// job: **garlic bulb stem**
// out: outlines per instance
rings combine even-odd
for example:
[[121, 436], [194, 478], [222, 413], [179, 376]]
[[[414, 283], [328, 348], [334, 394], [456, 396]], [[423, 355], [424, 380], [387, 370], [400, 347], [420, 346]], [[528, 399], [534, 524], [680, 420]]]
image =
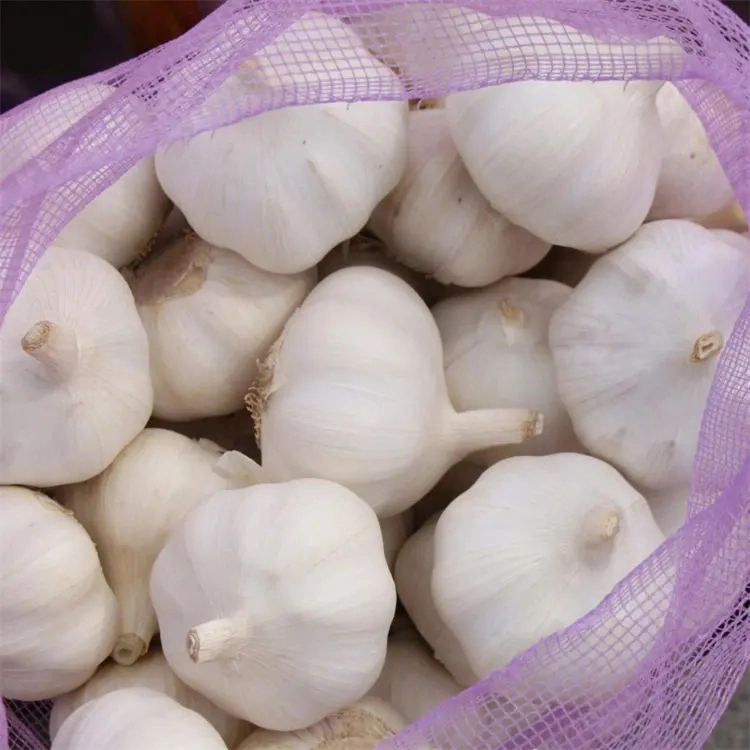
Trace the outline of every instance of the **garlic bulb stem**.
[[525, 317], [523, 312], [510, 298], [504, 298], [499, 304], [500, 311], [505, 322], [516, 325], [523, 326], [525, 322]]
[[119, 637], [112, 652], [112, 657], [115, 662], [123, 666], [132, 666], [143, 655], [148, 651], [148, 642], [134, 633], [126, 633]]
[[447, 424], [446, 439], [461, 452], [462, 456], [497, 445], [523, 443], [542, 433], [543, 427], [543, 415], [539, 412], [527, 409], [479, 409], [462, 412], [455, 412]]
[[716, 356], [722, 351], [724, 344], [724, 340], [722, 335], [717, 329], [697, 337], [690, 356], [690, 361], [694, 363], [703, 362], [711, 359]]
[[201, 624], [191, 629], [187, 637], [187, 648], [188, 654], [194, 663], [201, 663], [230, 658], [236, 655], [248, 636], [249, 628], [247, 618], [241, 617], [218, 619]]
[[591, 509], [588, 513], [584, 521], [584, 540], [587, 545], [592, 546], [596, 546], [604, 542], [609, 542], [618, 534], [620, 527], [620, 515], [615, 509], [599, 506]]
[[60, 377], [65, 378], [72, 374], [77, 364], [79, 352], [77, 337], [73, 331], [49, 321], [43, 320], [33, 325], [21, 339], [21, 346], [24, 351], [32, 356]]

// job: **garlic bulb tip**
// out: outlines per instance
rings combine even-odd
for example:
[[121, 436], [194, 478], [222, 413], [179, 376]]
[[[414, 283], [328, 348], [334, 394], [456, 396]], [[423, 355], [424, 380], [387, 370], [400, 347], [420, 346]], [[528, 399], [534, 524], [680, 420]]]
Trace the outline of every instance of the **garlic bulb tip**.
[[525, 322], [525, 316], [522, 309], [515, 304], [510, 298], [503, 298], [499, 304], [499, 308], [504, 319], [509, 323], [519, 325], [523, 325]]
[[34, 324], [21, 339], [21, 348], [27, 353], [62, 376], [70, 372], [74, 366], [79, 351], [75, 334], [67, 328], [55, 324], [47, 320], [43, 320]]
[[193, 628], [188, 632], [186, 646], [189, 657], [195, 663], [209, 662], [219, 659], [230, 658], [237, 653], [248, 635], [247, 622], [245, 618], [224, 618], [203, 623]]
[[126, 633], [119, 637], [112, 652], [112, 657], [115, 662], [123, 666], [132, 666], [142, 656], [148, 651], [149, 645], [143, 638], [134, 633]]
[[617, 535], [620, 529], [620, 515], [616, 510], [599, 507], [595, 507], [588, 514], [584, 523], [584, 537], [587, 544], [594, 546], [604, 542], [609, 542]]
[[721, 333], [717, 329], [697, 337], [690, 356], [690, 361], [694, 363], [703, 362], [711, 359], [716, 356], [722, 351], [724, 344], [724, 339]]

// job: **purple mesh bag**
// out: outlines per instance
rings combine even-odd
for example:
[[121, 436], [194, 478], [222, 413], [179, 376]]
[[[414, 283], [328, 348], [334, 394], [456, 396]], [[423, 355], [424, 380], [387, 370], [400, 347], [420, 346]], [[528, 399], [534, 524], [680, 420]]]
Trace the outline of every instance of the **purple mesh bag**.
[[[700, 115], [743, 208], [750, 211], [750, 30], [715, 0], [478, 0], [467, 7], [436, 3], [427, 6], [390, 0], [229, 0], [182, 38], [89, 80], [118, 86], [76, 124], [49, 105], [49, 94], [28, 102], [0, 119], [0, 142], [21, 119], [38, 133], [65, 130], [34, 158], [0, 151], [0, 164], [7, 164], [0, 194], [0, 317], [6, 311], [37, 259], [69, 219], [142, 157], [160, 145], [282, 106], [329, 101], [434, 97], [453, 91], [522, 79], [673, 79]], [[595, 611], [516, 658], [511, 664], [430, 713], [381, 746], [381, 750], [527, 750], [531, 748], [565, 750], [688, 750], [703, 746], [750, 660], [750, 613], [744, 605], [750, 591], [750, 298], [722, 355], [705, 411], [691, 485], [688, 523], [612, 592]], [[388, 84], [344, 57], [336, 74], [313, 67], [306, 80], [250, 91], [244, 96], [206, 109], [205, 101], [237, 66], [311, 10], [356, 20], [384, 10], [378, 33], [366, 39], [370, 47], [402, 70], [410, 70], [409, 82]], [[11, 750], [47, 749], [46, 704], [13, 704], [8, 711]], [[602, 44], [582, 50], [543, 19], [552, 19], [605, 41], [651, 40], [651, 54], [639, 54], [630, 43], [613, 52]], [[505, 35], [501, 56], [475, 21], [477, 11], [494, 17], [520, 17], [522, 33]], [[294, 64], [306, 63], [305, 51], [327, 42], [323, 30], [299, 39]], [[592, 675], [606, 676], [611, 689], [593, 696], [588, 688]], [[551, 703], [544, 684], [551, 678], [563, 686]], [[64, 88], [84, 101], [89, 94], [76, 81]], [[471, 47], [470, 61], [451, 53]], [[279, 56], [272, 61], [281, 69], [288, 61]], [[537, 42], [533, 49], [525, 41], [531, 33]], [[670, 39], [683, 49], [678, 56]]]

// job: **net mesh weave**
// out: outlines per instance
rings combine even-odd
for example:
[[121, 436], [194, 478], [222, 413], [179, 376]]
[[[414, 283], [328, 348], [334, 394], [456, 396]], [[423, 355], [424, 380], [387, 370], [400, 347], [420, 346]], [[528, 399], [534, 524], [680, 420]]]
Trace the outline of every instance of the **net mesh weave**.
[[[70, 218], [142, 157], [163, 144], [283, 106], [324, 102], [436, 97], [454, 91], [522, 79], [572, 80], [665, 79], [674, 81], [700, 115], [743, 208], [750, 209], [750, 30], [715, 0], [485, 0], [466, 6], [345, 0], [229, 0], [183, 37], [114, 69], [62, 88], [70, 107], [57, 107], [61, 89], [31, 101], [0, 118], [0, 317], [5, 313], [39, 256]], [[724, 350], [705, 411], [692, 480], [688, 524], [618, 586], [595, 611], [516, 658], [513, 663], [435, 709], [380, 749], [522, 750], [548, 748], [579, 750], [689, 749], [702, 747], [750, 660], [750, 616], [744, 604], [750, 592], [750, 299]], [[272, 41], [311, 11], [348, 19], [373, 50], [402, 72], [401, 80], [380, 75], [357, 56], [334, 54], [322, 65], [320, 51], [338, 43], [326, 24], [307, 23], [281, 48]], [[238, 96], [208, 99], [237, 67], [261, 49], [279, 75], [276, 84], [250, 89]], [[10, 750], [41, 750], [49, 745], [44, 735], [45, 705], [14, 704], [9, 710]], [[36, 134], [44, 147], [38, 154], [4, 147], [21, 126]], [[90, 102], [92, 80], [116, 85], [108, 96]], [[583, 45], [564, 31], [570, 27], [604, 41]], [[74, 122], [70, 111], [89, 112]]]

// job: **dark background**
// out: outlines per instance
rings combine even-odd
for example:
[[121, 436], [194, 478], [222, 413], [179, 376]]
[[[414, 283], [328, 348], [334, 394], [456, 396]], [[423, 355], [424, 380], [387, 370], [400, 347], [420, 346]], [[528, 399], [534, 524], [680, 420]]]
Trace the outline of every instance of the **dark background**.
[[[4, 111], [45, 90], [70, 80], [105, 69], [182, 34], [219, 3], [214, 0], [0, 0], [0, 111]], [[750, 15], [750, 0], [726, 0], [725, 4], [747, 22]]]

